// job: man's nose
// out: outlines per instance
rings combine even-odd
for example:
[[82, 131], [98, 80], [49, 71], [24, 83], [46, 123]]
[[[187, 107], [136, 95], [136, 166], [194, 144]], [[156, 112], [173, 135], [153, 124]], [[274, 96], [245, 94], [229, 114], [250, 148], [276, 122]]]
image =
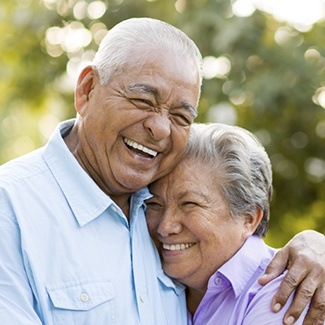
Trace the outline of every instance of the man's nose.
[[159, 141], [165, 139], [165, 138], [170, 136], [171, 132], [171, 122], [167, 115], [160, 113], [156, 112], [146, 118], [144, 122], [144, 126], [151, 136], [155, 141]]

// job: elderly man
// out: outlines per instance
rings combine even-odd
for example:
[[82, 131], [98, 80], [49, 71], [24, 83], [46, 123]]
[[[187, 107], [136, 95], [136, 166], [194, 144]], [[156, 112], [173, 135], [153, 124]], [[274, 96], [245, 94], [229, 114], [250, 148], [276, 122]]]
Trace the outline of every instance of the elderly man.
[[115, 26], [102, 41], [93, 63], [80, 73], [75, 93], [76, 119], [64, 122], [59, 125], [46, 146], [0, 167], [0, 319], [3, 324], [123, 324], [171, 325], [186, 324], [187, 318], [183, 286], [176, 284], [163, 273], [158, 255], [148, 233], [144, 217], [143, 202], [149, 195], [146, 185], [170, 172], [181, 159], [188, 138], [190, 127], [196, 115], [201, 83], [201, 55], [194, 43], [181, 31], [163, 22], [152, 19], [139, 18], [127, 20]]

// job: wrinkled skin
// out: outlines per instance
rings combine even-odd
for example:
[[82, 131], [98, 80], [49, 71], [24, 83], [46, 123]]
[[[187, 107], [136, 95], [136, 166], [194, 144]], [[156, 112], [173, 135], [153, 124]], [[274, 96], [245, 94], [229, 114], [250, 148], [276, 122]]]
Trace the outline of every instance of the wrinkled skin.
[[259, 281], [262, 286], [275, 278], [287, 268], [288, 272], [277, 293], [272, 302], [273, 310], [278, 310], [283, 306], [293, 290], [296, 290], [294, 301], [286, 313], [285, 317], [284, 324], [288, 325], [293, 323], [291, 321], [298, 318], [302, 311], [311, 299], [311, 304], [303, 324], [306, 325], [323, 325], [325, 320], [325, 236], [317, 232], [309, 230], [297, 234], [283, 249], [279, 251], [266, 270], [265, 274]]
[[[72, 131], [65, 139], [68, 146], [80, 164], [102, 189], [106, 193], [122, 208], [127, 215], [128, 199], [131, 193], [144, 187], [154, 180], [168, 173], [177, 163], [181, 158], [189, 133], [190, 125], [193, 121], [198, 101], [200, 84], [198, 72], [194, 62], [190, 62], [175, 54], [172, 50], [158, 51], [151, 49], [135, 48], [127, 63], [104, 85], [100, 84], [97, 70], [91, 66], [85, 68], [79, 77], [75, 97], [75, 104], [78, 114], [78, 118]], [[143, 147], [133, 148], [135, 144]], [[145, 146], [147, 152], [142, 151]]]

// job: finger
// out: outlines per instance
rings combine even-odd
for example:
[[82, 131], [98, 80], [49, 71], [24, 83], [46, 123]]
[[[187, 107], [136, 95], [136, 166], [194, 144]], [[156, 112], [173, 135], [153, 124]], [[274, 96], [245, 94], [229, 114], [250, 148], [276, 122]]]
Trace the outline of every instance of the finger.
[[323, 325], [325, 321], [325, 284], [318, 289], [317, 290], [313, 298], [307, 314], [305, 319], [303, 323], [303, 325]]
[[[291, 305], [288, 309], [284, 317], [284, 324], [291, 324], [299, 318], [304, 311], [317, 289], [318, 282], [314, 278], [308, 277], [300, 284], [295, 293], [294, 298]], [[316, 311], [316, 316], [319, 315]], [[310, 315], [313, 317], [315, 314]]]
[[[305, 279], [306, 275], [306, 271], [299, 268], [293, 266], [286, 274], [277, 291], [272, 300], [272, 307], [275, 312], [279, 311], [284, 305], [287, 301], [292, 292], [297, 289], [298, 285]], [[301, 291], [300, 295], [302, 295], [298, 301], [294, 306], [300, 311], [301, 307], [299, 309], [299, 304], [305, 304], [304, 307], [307, 303], [309, 301], [311, 296], [309, 296], [309, 299], [306, 303], [305, 296], [309, 294], [309, 289], [306, 285], [302, 285], [300, 289]], [[316, 286], [312, 287], [312, 292], [316, 291]], [[312, 282], [309, 277], [308, 282]]]
[[259, 284], [263, 286], [272, 280], [276, 278], [286, 269], [288, 260], [289, 252], [286, 248], [284, 248], [276, 253], [274, 257], [267, 267], [263, 276], [261, 276], [258, 280]]

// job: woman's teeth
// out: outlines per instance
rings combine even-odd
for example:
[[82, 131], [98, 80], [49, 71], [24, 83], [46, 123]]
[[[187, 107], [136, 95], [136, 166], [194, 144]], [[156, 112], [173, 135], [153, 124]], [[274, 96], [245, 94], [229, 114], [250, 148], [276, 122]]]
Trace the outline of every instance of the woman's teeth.
[[171, 245], [167, 244], [163, 244], [163, 249], [172, 251], [179, 250], [184, 250], [189, 248], [193, 246], [194, 245], [196, 244], [194, 243], [189, 243], [191, 244], [185, 243], [187, 244], [173, 244]]

